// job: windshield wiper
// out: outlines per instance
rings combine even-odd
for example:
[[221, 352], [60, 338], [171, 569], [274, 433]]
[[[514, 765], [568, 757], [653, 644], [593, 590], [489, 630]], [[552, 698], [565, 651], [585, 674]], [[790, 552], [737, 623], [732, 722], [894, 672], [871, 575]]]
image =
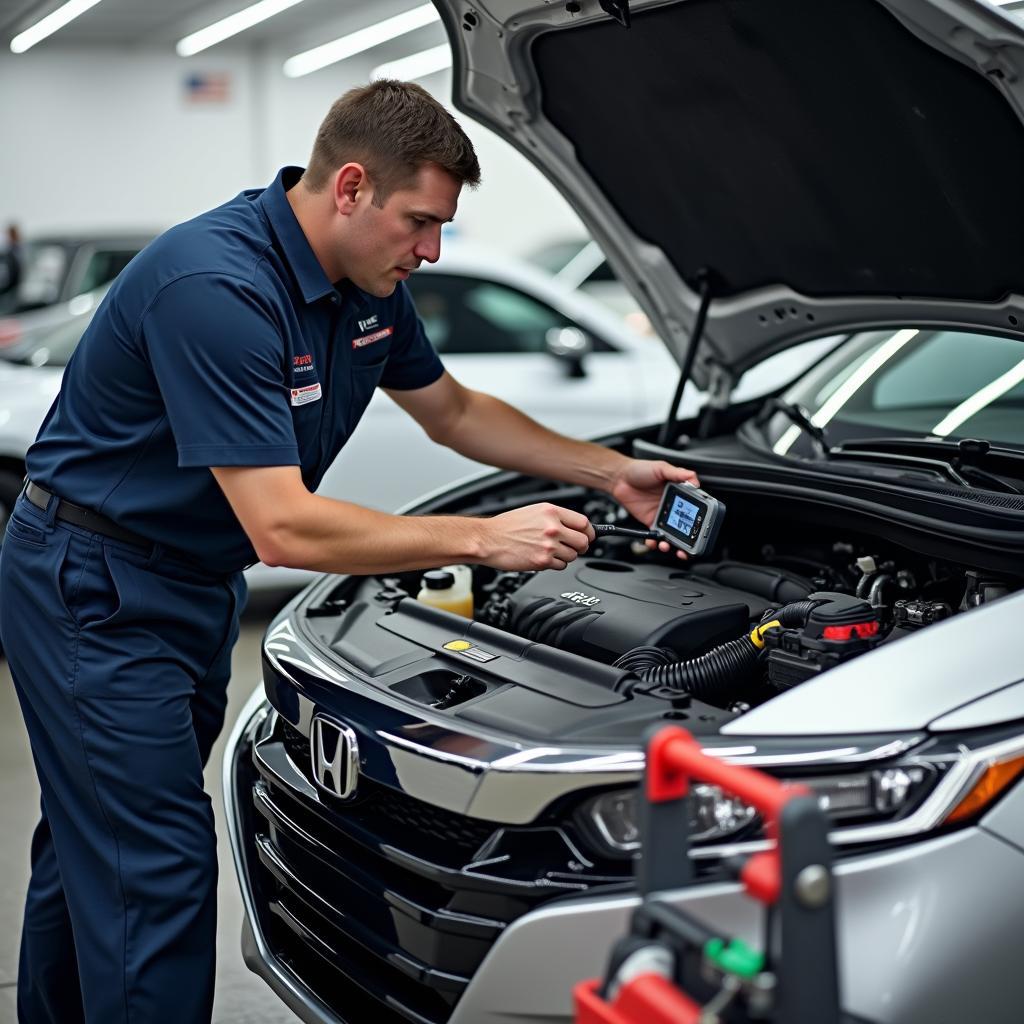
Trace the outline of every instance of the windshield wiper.
[[823, 429], [814, 423], [809, 412], [801, 405], [775, 397], [767, 402], [758, 415], [758, 422], [761, 426], [776, 413], [780, 413], [784, 415], [810, 437], [817, 447], [822, 458], [828, 459], [832, 452]]
[[834, 457], [887, 461], [901, 461], [907, 464], [941, 466], [955, 483], [966, 488], [977, 487], [984, 489], [1019, 494], [1024, 493], [1024, 452], [1007, 448], [996, 448], [983, 439], [963, 439], [955, 441], [938, 438], [893, 437], [876, 437], [850, 440], [836, 446], [830, 451]]

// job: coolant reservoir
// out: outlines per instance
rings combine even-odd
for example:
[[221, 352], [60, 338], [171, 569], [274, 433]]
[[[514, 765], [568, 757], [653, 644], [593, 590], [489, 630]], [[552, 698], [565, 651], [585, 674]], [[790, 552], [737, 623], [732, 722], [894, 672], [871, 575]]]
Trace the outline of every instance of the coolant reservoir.
[[465, 565], [453, 565], [437, 570], [431, 570], [424, 573], [421, 582], [421, 588], [417, 595], [419, 601], [469, 618], [473, 618], [472, 569]]

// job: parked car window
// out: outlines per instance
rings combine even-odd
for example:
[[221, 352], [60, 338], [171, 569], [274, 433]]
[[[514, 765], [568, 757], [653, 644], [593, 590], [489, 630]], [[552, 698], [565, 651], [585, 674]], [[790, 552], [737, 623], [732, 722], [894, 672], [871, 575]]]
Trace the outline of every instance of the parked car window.
[[[429, 339], [440, 354], [483, 354], [546, 351], [546, 333], [552, 328], [579, 327], [574, 321], [547, 305], [516, 289], [489, 281], [440, 273], [427, 273], [412, 277], [408, 285]], [[613, 347], [588, 331], [594, 342], [595, 351], [615, 351]]]
[[[1005, 444], [1024, 445], [1024, 343], [1016, 339], [973, 332], [906, 328], [855, 334], [786, 392], [784, 400], [804, 406], [834, 444], [850, 438], [890, 435], [954, 437], [978, 437]], [[777, 453], [808, 454], [808, 442], [784, 415], [774, 417], [768, 426], [769, 441]]]
[[76, 295], [91, 291], [113, 280], [138, 252], [134, 250], [98, 250], [91, 255], [81, 280], [78, 284], [76, 290]]
[[23, 276], [18, 289], [17, 306], [22, 309], [49, 305], [59, 300], [61, 289], [68, 263], [68, 253], [62, 245], [40, 244], [28, 246]]

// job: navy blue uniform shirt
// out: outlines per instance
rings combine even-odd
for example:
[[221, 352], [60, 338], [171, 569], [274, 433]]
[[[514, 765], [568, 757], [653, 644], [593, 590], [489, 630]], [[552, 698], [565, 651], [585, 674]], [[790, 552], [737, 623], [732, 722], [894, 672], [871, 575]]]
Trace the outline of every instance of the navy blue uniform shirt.
[[306, 486], [313, 491], [355, 427], [377, 387], [412, 390], [436, 382], [444, 369], [422, 330], [404, 283], [386, 300], [370, 296], [345, 281], [336, 289], [320, 266], [284, 195], [303, 172], [285, 167], [266, 190], [249, 190], [222, 206], [167, 231], [141, 252], [115, 280], [68, 365], [61, 390], [26, 458], [29, 478], [63, 498], [98, 512], [148, 539], [187, 553], [215, 571], [230, 573], [256, 560], [254, 551], [208, 467], [299, 465]]

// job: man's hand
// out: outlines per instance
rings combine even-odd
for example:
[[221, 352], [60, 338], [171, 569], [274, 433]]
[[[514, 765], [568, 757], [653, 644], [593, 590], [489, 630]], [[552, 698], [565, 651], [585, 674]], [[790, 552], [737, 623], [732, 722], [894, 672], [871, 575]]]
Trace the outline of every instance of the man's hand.
[[[608, 493], [638, 520], [649, 528], [653, 525], [666, 483], [689, 483], [699, 487], [699, 481], [695, 472], [687, 468], [674, 466], [664, 461], [654, 461], [638, 459], [630, 459], [617, 474]], [[664, 553], [672, 549], [667, 542], [647, 541], [647, 546], [652, 549], [656, 546]], [[677, 551], [677, 556], [685, 560], [688, 556], [684, 551]]]
[[513, 510], [482, 521], [484, 536], [484, 556], [480, 562], [494, 568], [508, 570], [527, 570], [562, 569], [586, 550], [595, 537], [594, 531], [586, 517], [579, 513], [548, 503], [539, 503]]

